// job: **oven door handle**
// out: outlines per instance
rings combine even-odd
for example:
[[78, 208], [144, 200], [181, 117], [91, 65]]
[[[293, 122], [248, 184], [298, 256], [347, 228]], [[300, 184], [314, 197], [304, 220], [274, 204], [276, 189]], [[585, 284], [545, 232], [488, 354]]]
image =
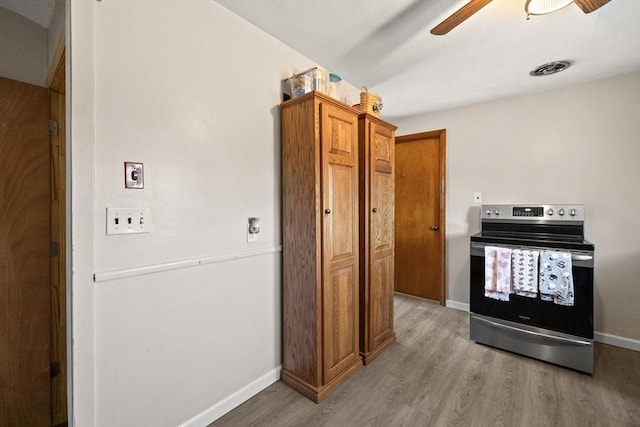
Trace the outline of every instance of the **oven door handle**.
[[481, 318], [473, 316], [475, 319], [482, 322], [498, 328], [512, 331], [525, 333], [531, 335], [538, 337], [544, 338], [561, 342], [584, 346], [590, 346], [593, 344], [588, 341], [572, 339], [531, 331], [491, 321]]
[[586, 261], [593, 260], [593, 256], [591, 255], [573, 254], [572, 255], [572, 260], [579, 261]]

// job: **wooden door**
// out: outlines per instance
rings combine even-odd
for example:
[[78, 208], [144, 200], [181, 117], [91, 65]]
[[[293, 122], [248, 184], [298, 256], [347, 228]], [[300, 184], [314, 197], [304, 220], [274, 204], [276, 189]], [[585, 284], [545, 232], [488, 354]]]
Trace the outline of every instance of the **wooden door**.
[[0, 426], [51, 426], [50, 336], [51, 330], [50, 263], [49, 254], [50, 220], [49, 214], [50, 184], [48, 120], [49, 110], [47, 89], [11, 80], [0, 78]]
[[395, 291], [438, 301], [444, 306], [446, 297], [444, 272], [445, 242], [445, 130], [396, 137], [396, 197], [395, 218], [396, 222], [395, 247]]
[[322, 177], [323, 253], [322, 313], [323, 325], [323, 380], [325, 384], [359, 360], [358, 331], [358, 189], [357, 114], [327, 103], [321, 103], [321, 132]]
[[394, 133], [392, 129], [372, 122], [370, 130], [371, 140], [371, 147], [369, 160], [371, 173], [370, 182], [370, 226], [369, 243], [370, 265], [369, 293], [371, 312], [371, 318], [369, 326], [369, 338], [372, 349], [377, 347], [393, 334], [394, 249]]

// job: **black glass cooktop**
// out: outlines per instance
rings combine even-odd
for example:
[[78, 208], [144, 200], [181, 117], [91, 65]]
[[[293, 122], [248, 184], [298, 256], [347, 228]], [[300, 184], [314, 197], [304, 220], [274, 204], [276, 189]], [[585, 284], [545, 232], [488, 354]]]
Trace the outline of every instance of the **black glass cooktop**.
[[471, 235], [471, 241], [475, 242], [521, 246], [529, 246], [545, 248], [573, 249], [575, 250], [594, 251], [594, 244], [580, 236], [553, 235], [543, 234], [516, 234], [489, 232], [490, 233], [483, 232]]

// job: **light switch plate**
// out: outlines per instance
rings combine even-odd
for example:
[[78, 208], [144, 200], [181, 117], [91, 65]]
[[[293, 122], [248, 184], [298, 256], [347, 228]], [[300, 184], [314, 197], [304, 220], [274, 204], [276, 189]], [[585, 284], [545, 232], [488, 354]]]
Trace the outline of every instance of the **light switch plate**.
[[144, 189], [144, 174], [143, 163], [131, 162], [125, 162], [125, 188], [134, 189]]
[[124, 234], [147, 233], [151, 232], [151, 225], [150, 208], [107, 208], [106, 221], [106, 235]]

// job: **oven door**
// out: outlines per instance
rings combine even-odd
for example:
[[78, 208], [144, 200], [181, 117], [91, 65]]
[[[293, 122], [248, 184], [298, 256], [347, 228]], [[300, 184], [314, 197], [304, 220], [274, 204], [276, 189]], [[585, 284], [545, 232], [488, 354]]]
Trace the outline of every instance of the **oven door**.
[[[471, 241], [470, 294], [470, 313], [479, 315], [552, 331], [593, 340], [593, 251], [566, 250], [561, 248], [547, 248], [503, 245], [499, 244]], [[563, 306], [550, 301], [543, 301], [539, 298], [531, 298], [510, 294], [510, 301], [499, 301], [484, 296], [485, 277], [484, 270], [485, 266], [484, 249], [487, 245], [517, 249], [542, 250], [549, 249], [570, 252], [572, 256], [572, 268], [575, 298], [573, 306]]]

